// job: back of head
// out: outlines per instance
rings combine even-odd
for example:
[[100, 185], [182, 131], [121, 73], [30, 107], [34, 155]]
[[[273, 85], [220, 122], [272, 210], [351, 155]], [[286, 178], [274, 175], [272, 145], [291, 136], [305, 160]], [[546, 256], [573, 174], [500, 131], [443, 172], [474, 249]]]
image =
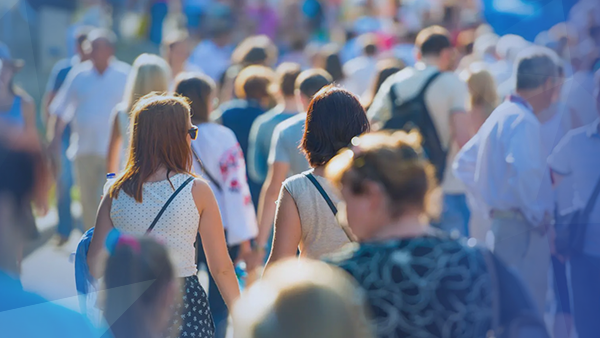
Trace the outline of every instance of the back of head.
[[192, 157], [188, 141], [188, 131], [191, 125], [190, 118], [190, 106], [184, 98], [177, 97], [170, 95], [159, 95], [152, 93], [143, 97], [135, 104], [131, 113], [131, 126], [128, 158], [125, 171], [112, 186], [110, 193], [111, 198], [117, 198], [120, 190], [135, 198], [136, 202], [142, 203], [142, 191], [143, 185], [152, 174], [162, 166], [169, 172], [178, 173], [190, 173], [192, 162]]
[[156, 321], [161, 319], [160, 313], [165, 305], [169, 305], [170, 300], [164, 298], [174, 296], [170, 291], [174, 278], [174, 270], [165, 248], [149, 237], [136, 237], [124, 235], [120, 235], [113, 247], [108, 249], [112, 251], [107, 261], [104, 280], [106, 292], [104, 316], [115, 338], [137, 338], [156, 336]]
[[169, 66], [166, 61], [157, 55], [144, 53], [137, 57], [133, 64], [126, 83], [124, 97], [124, 101], [127, 105], [127, 112], [131, 109], [137, 100], [146, 95], [152, 92], [156, 92], [163, 93], [169, 91], [169, 83], [171, 79], [171, 71]]
[[436, 57], [440, 56], [441, 52], [446, 49], [452, 46], [449, 33], [446, 29], [440, 26], [432, 26], [422, 30], [417, 36], [415, 44], [420, 53], [424, 57]]
[[297, 79], [301, 72], [301, 67], [298, 63], [285, 62], [278, 66], [276, 73], [278, 77], [279, 81], [279, 87], [281, 92], [284, 97], [293, 97], [295, 94], [295, 84]]
[[172, 48], [176, 45], [180, 43], [184, 43], [188, 41], [189, 37], [188, 33], [184, 31], [177, 30], [165, 35], [161, 43], [161, 54], [165, 57]]
[[499, 103], [499, 98], [497, 92], [497, 87], [494, 79], [490, 72], [484, 69], [481, 69], [470, 74], [467, 80], [467, 84], [471, 98], [471, 106], [482, 106], [494, 109]]
[[238, 98], [245, 99], [249, 99], [261, 101], [270, 97], [273, 95], [273, 90], [272, 86], [275, 81], [275, 73], [269, 68], [264, 66], [254, 65], [245, 68], [239, 73], [234, 83], [235, 93]]
[[516, 90], [533, 90], [539, 88], [545, 84], [550, 80], [554, 81], [558, 77], [560, 60], [555, 52], [546, 47], [536, 46], [525, 48], [517, 57], [516, 70]]
[[349, 187], [353, 194], [358, 195], [363, 194], [367, 183], [372, 182], [379, 183], [390, 202], [389, 211], [392, 217], [400, 217], [407, 210], [417, 210], [435, 217], [437, 212], [429, 197], [436, 187], [435, 180], [435, 168], [424, 158], [421, 146], [421, 136], [416, 132], [407, 133], [403, 131], [399, 131], [392, 134], [385, 132], [369, 133], [352, 140], [352, 147], [343, 151], [330, 162], [326, 169], [326, 175], [335, 184]]
[[369, 131], [370, 127], [365, 111], [356, 96], [344, 89], [330, 85], [320, 90], [313, 98], [309, 106], [305, 126], [305, 131], [301, 146], [311, 166], [316, 167], [324, 165], [342, 149], [347, 146], [354, 137]]
[[237, 304], [233, 314], [234, 324], [234, 337], [239, 338], [276, 338], [280, 337], [293, 338], [365, 338], [372, 337], [367, 321], [363, 294], [344, 273], [325, 263], [314, 261], [293, 259], [279, 262], [269, 269], [263, 278], [250, 288]]
[[338, 82], [344, 79], [343, 67], [339, 53], [339, 48], [334, 44], [329, 44], [322, 48], [321, 57], [323, 61], [323, 68], [330, 74], [333, 79], [333, 82]]
[[193, 124], [200, 124], [209, 121], [209, 117], [211, 105], [210, 101], [212, 98], [216, 87], [214, 81], [209, 77], [201, 73], [181, 73], [175, 80], [175, 93], [188, 99], [191, 109], [191, 118]]
[[272, 66], [276, 61], [278, 56], [278, 52], [277, 48], [271, 39], [265, 35], [258, 35], [249, 37], [242, 41], [234, 51], [232, 55], [232, 62], [235, 64], [239, 64], [243, 66], [255, 65]]
[[117, 42], [117, 38], [115, 34], [111, 31], [103, 28], [97, 28], [90, 31], [87, 37], [87, 41], [92, 45], [98, 41], [102, 41], [106, 43], [110, 46], [114, 48]]
[[377, 42], [377, 36], [374, 34], [365, 34], [359, 37], [363, 52], [364, 55], [369, 56], [374, 56], [376, 55], [378, 51]]
[[310, 99], [320, 90], [333, 82], [331, 75], [322, 69], [310, 69], [300, 73], [296, 80], [295, 85], [296, 90], [299, 90], [302, 95]]

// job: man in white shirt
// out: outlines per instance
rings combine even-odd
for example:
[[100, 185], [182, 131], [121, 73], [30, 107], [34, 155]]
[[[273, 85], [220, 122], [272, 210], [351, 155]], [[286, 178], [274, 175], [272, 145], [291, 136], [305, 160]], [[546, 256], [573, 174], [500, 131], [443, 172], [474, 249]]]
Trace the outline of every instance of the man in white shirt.
[[477, 133], [463, 148], [457, 156], [454, 166], [454, 173], [485, 206], [490, 213], [495, 240], [494, 251], [504, 262], [518, 272], [529, 289], [540, 312], [544, 312], [550, 259], [550, 248], [546, 233], [550, 225], [554, 201], [550, 176], [541, 135], [541, 124], [537, 116], [552, 104], [556, 96], [559, 59], [555, 53], [545, 47], [527, 47], [518, 58], [516, 77], [516, 92], [493, 112]]
[[449, 232], [456, 231], [464, 235], [468, 235], [468, 228], [470, 213], [467, 204], [464, 187], [453, 175], [451, 169], [451, 163], [459, 149], [469, 140], [472, 134], [468, 115], [465, 107], [468, 95], [468, 91], [466, 83], [453, 73], [456, 62], [456, 53], [450, 42], [448, 30], [438, 26], [432, 26], [420, 32], [416, 40], [418, 63], [414, 67], [408, 67], [393, 75], [384, 82], [376, 96], [368, 112], [368, 116], [374, 128], [383, 125], [392, 117], [394, 106], [391, 101], [390, 92], [393, 88], [396, 98], [396, 106], [416, 97], [430, 79], [438, 72], [442, 72], [426, 89], [424, 95], [425, 104], [437, 132], [441, 145], [447, 153], [446, 163], [441, 184], [444, 195], [444, 206], [438, 227]]
[[365, 93], [371, 86], [376, 74], [377, 54], [377, 37], [373, 34], [366, 34], [359, 37], [359, 42], [362, 46], [363, 55], [354, 58], [344, 64], [343, 69], [346, 78], [344, 81], [345, 88], [359, 97]]
[[50, 114], [56, 116], [55, 132], [51, 147], [53, 150], [57, 149], [66, 123], [73, 121], [73, 131], [76, 135], [75, 144], [70, 145], [75, 151], [71, 153], [74, 160], [77, 179], [80, 188], [84, 227], [88, 229], [94, 226], [96, 211], [98, 207], [106, 177], [106, 159], [110, 130], [109, 121], [112, 110], [122, 100], [126, 80], [130, 66], [114, 58], [114, 46], [116, 39], [112, 32], [100, 29], [91, 32], [88, 36], [88, 45], [85, 47], [90, 49], [90, 60], [79, 64], [70, 71], [64, 84], [61, 88], [50, 106]]

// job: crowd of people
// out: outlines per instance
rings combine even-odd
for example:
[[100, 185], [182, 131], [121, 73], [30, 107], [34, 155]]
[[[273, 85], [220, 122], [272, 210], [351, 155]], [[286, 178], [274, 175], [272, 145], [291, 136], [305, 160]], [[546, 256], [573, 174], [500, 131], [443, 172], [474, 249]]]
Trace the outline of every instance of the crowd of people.
[[[234, 43], [238, 31], [214, 21], [204, 28], [206, 14], [189, 4], [187, 31], [152, 31], [152, 38], [161, 44], [161, 55], [142, 53], [130, 65], [115, 58], [119, 35], [105, 27], [80, 27], [75, 34], [76, 55], [55, 65], [43, 104], [47, 138], [38, 136], [35, 102], [12, 82], [23, 63], [0, 44], [0, 285], [0, 328], [11, 336], [88, 337], [225, 337], [228, 332], [235, 337], [490, 337], [513, 331], [531, 337], [592, 338], [599, 329], [600, 299], [600, 63], [600, 6], [590, 7], [588, 24], [565, 21], [542, 33], [532, 42], [513, 34], [499, 36], [486, 24], [461, 27], [461, 19], [423, 15], [418, 23], [375, 15], [368, 0], [344, 44], [307, 42], [290, 33], [299, 27], [310, 27], [312, 38], [326, 40], [332, 13], [319, 1], [304, 1], [302, 25], [280, 20], [267, 1], [258, 1], [252, 34]], [[75, 260], [75, 276], [82, 297], [92, 289], [80, 288], [81, 282], [104, 290], [93, 305], [103, 316], [89, 319], [52, 304], [37, 306], [26, 316], [15, 309], [45, 302], [42, 298], [23, 290], [18, 280], [23, 241], [36, 236], [35, 216], [47, 212], [52, 180], [58, 208], [57, 246], [63, 246], [78, 227], [71, 213], [71, 188], [76, 183], [82, 208], [82, 236]], [[209, 283], [202, 286], [197, 275], [206, 266]], [[42, 319], [38, 326], [26, 324], [32, 314]], [[113, 1], [113, 17], [119, 17], [120, 1]], [[167, 1], [154, 1], [157, 16]], [[577, 13], [590, 2], [583, 0], [572, 10]], [[406, 33], [389, 36], [390, 29], [404, 29]], [[231, 17], [240, 19], [232, 8], [224, 5]], [[194, 47], [190, 35], [203, 37]]]

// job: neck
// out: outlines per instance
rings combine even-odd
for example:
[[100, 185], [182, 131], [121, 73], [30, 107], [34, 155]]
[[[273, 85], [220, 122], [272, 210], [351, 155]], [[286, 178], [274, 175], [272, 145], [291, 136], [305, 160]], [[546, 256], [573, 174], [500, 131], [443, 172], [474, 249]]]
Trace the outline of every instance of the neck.
[[421, 62], [425, 65], [428, 66], [434, 66], [441, 69], [442, 70], [440, 66], [440, 61], [439, 57], [429, 56], [425, 57], [422, 57], [420, 61]]
[[170, 65], [172, 72], [173, 77], [175, 77], [182, 72], [183, 72], [185, 63], [185, 60], [177, 61], [176, 61], [171, 60]]
[[13, 94], [9, 87], [9, 85], [4, 86], [3, 84], [1, 87], [0, 85], [0, 101], [3, 101], [7, 99], [11, 99], [13, 96]]
[[101, 65], [95, 64], [94, 66], [98, 73], [102, 75], [106, 70], [108, 68], [108, 64], [105, 64]]
[[325, 175], [325, 166], [317, 166], [319, 167], [315, 167], [313, 171], [314, 175], [320, 176], [324, 177]]
[[536, 90], [516, 90], [516, 94], [525, 100], [532, 108], [533, 112], [536, 116], [545, 110], [548, 105], [545, 98], [543, 98], [540, 92]]
[[298, 107], [297, 102], [294, 96], [290, 96], [292, 97], [284, 97], [284, 103], [283, 101], [284, 107], [284, 111], [289, 112], [296, 112], [298, 111]]
[[372, 235], [370, 240], [378, 241], [401, 238], [410, 238], [422, 236], [428, 231], [428, 225], [421, 213], [411, 212], [413, 213], [408, 213], [394, 220], [387, 225], [380, 229]]

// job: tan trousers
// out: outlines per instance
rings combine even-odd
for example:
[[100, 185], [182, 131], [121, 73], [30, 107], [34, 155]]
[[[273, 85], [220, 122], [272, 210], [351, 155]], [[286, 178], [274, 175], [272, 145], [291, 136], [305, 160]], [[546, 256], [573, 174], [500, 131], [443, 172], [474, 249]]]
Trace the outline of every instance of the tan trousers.
[[542, 315], [545, 311], [545, 307], [548, 287], [548, 275], [550, 264], [550, 249], [547, 236], [532, 230], [532, 226], [526, 220], [521, 217], [505, 217], [492, 217], [492, 229], [494, 236], [494, 252], [508, 267], [519, 275], [524, 284], [528, 289], [533, 301]]
[[106, 180], [106, 158], [95, 155], [79, 155], [75, 160], [75, 165], [77, 180], [80, 190], [84, 230], [89, 229], [95, 225], [97, 211], [101, 200], [102, 190]]

